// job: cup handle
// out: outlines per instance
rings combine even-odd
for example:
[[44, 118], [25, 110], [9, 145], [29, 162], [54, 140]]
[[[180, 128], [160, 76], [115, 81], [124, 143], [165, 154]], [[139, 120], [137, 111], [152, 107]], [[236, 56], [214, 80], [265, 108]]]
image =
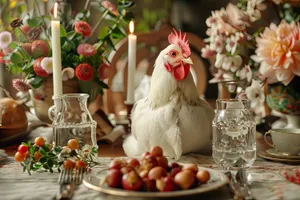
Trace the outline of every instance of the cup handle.
[[266, 132], [264, 135], [264, 139], [267, 144], [272, 147], [275, 148], [275, 145], [268, 142], [266, 137], [269, 133], [270, 135], [270, 131]]
[[52, 106], [48, 109], [48, 116], [51, 121], [54, 121], [56, 117], [56, 106], [54, 105]]

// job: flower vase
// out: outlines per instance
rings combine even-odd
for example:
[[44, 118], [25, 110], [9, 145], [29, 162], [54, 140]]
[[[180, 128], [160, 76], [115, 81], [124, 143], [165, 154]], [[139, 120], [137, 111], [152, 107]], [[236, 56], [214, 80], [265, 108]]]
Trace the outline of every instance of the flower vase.
[[[52, 100], [53, 92], [53, 79], [52, 77], [48, 77], [48, 78], [44, 80], [42, 85], [38, 88], [30, 90], [30, 95], [32, 100], [35, 113], [35, 115], [42, 121], [50, 124], [53, 122], [49, 119], [48, 115], [48, 111], [49, 109], [53, 104], [53, 98]], [[79, 87], [78, 80], [74, 79], [70, 79], [68, 80], [63, 82], [63, 92], [66, 93], [78, 93], [79, 91]]]
[[280, 112], [284, 114], [285, 115], [287, 120], [287, 124], [285, 128], [300, 128], [300, 77], [295, 77], [291, 83], [289, 85], [285, 86], [284, 84], [280, 83], [270, 84], [268, 88], [268, 93], [266, 99], [267, 103], [270, 108]]

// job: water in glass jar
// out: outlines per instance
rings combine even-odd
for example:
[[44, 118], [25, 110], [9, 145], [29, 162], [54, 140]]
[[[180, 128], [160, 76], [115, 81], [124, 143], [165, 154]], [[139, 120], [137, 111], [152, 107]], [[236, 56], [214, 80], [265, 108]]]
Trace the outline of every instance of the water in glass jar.
[[252, 165], [255, 160], [256, 156], [256, 140], [255, 136], [256, 132], [255, 124], [249, 121], [247, 123], [245, 120], [243, 124], [238, 117], [236, 119], [224, 120], [217, 121], [213, 123], [213, 158], [216, 163], [220, 165], [225, 169], [229, 169], [248, 168]]
[[95, 146], [97, 145], [96, 141], [94, 141], [96, 137], [96, 127], [90, 123], [86, 124], [82, 123], [80, 124], [66, 125], [62, 125], [56, 126], [53, 128], [55, 141], [54, 142], [54, 146], [66, 146], [68, 141], [71, 139], [75, 139], [84, 144], [89, 144], [87, 145]]

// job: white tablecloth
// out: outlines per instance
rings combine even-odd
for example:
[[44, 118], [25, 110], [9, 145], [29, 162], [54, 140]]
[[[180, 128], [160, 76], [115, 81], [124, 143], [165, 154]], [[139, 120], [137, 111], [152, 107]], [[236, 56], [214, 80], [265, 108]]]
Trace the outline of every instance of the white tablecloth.
[[[58, 173], [53, 174], [46, 172], [34, 172], [30, 177], [26, 172], [22, 173], [22, 168], [14, 161], [12, 157], [0, 162], [0, 199], [5, 200], [29, 200], [52, 199], [59, 190], [59, 184], [57, 183]], [[293, 169], [300, 166], [288, 165], [265, 161], [265, 160], [258, 158], [250, 171], [253, 181], [251, 188], [253, 195], [257, 200], [300, 200], [300, 186], [287, 181], [279, 173], [284, 169]], [[80, 185], [74, 193], [73, 200], [94, 199], [98, 200], [111, 199], [133, 199], [131, 198], [124, 198], [112, 196], [108, 196], [89, 189], [83, 185]], [[215, 191], [193, 197], [189, 197], [189, 199], [221, 200], [227, 200], [232, 199], [227, 187], [223, 187]], [[181, 157], [180, 162], [193, 162], [205, 167], [213, 168], [217, 168], [211, 157], [194, 154]], [[101, 166], [97, 166], [92, 170], [99, 170], [106, 167], [113, 158], [99, 158], [102, 164]]]

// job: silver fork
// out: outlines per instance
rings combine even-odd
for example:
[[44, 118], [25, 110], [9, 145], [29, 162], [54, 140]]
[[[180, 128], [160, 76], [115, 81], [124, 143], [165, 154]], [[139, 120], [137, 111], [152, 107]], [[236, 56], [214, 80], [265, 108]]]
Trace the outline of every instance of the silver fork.
[[76, 185], [80, 185], [86, 172], [86, 169], [82, 168], [78, 169], [72, 169], [74, 168], [67, 170], [63, 169], [60, 173], [58, 180], [58, 183], [60, 183], [60, 190], [58, 194], [57, 193], [54, 199], [59, 200], [63, 200], [71, 199], [71, 198], [76, 187]]

